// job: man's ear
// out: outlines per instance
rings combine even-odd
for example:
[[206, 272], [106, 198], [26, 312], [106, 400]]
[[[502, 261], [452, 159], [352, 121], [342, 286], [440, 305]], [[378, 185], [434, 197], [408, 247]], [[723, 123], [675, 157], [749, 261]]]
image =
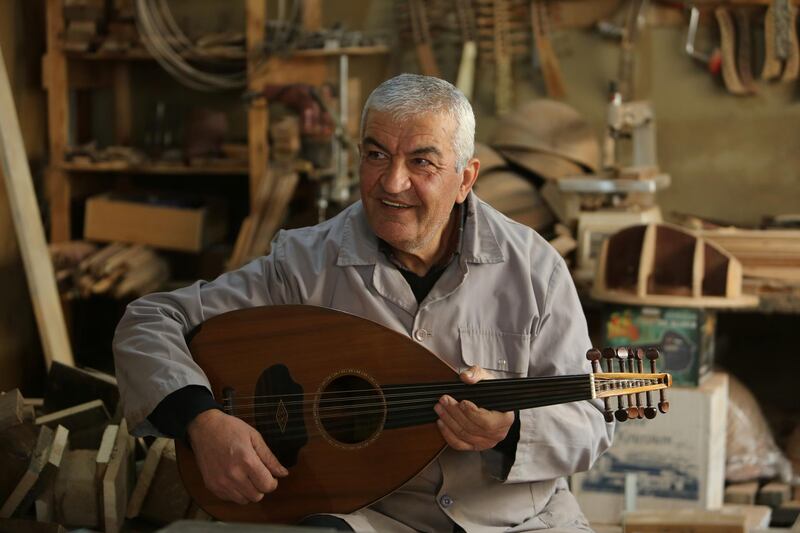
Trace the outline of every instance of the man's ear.
[[461, 174], [461, 182], [456, 202], [460, 204], [465, 200], [469, 193], [471, 191], [478, 176], [480, 167], [480, 163], [478, 159], [472, 158], [467, 163]]

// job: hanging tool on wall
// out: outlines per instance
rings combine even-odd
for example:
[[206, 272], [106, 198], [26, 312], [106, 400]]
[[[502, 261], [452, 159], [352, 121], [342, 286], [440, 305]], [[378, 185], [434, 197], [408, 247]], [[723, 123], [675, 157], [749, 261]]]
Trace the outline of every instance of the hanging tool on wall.
[[475, 66], [477, 55], [477, 31], [475, 15], [471, 0], [455, 0], [456, 13], [462, 38], [462, 50], [456, 82], [456, 86], [468, 99], [472, 100], [474, 84]]
[[798, 50], [798, 38], [796, 30], [797, 14], [797, 8], [791, 5], [789, 0], [773, 0], [765, 13], [764, 24], [765, 55], [761, 78], [765, 80], [779, 79], [786, 82], [797, 80], [800, 69], [800, 54]]
[[530, 5], [533, 42], [544, 81], [547, 94], [550, 98], [561, 99], [565, 97], [566, 91], [557, 56], [554, 52], [550, 38], [550, 21], [547, 0], [533, 0]]
[[697, 49], [696, 42], [701, 13], [697, 7], [693, 6], [690, 9], [690, 17], [685, 46], [685, 52], [691, 57], [703, 63], [708, 71], [715, 76], [720, 73], [722, 64], [722, 57], [720, 47], [715, 47], [708, 52], [703, 52]]
[[434, 54], [433, 49], [428, 18], [423, 0], [408, 0], [409, 14], [411, 29], [418, 59], [422, 73], [428, 76], [441, 77], [440, 70]]
[[513, 103], [513, 83], [510, 20], [510, 14], [511, 8], [509, 0], [494, 0], [493, 5], [494, 46], [495, 72], [495, 107], [498, 115], [505, 114], [511, 110]]
[[737, 66], [735, 46], [736, 45], [734, 21], [729, 9], [723, 6], [718, 6], [715, 10], [715, 16], [719, 27], [721, 43], [720, 50], [721, 50], [722, 70], [723, 80], [727, 89], [731, 94], [740, 95], [747, 95], [752, 94], [752, 90], [748, 88], [740, 77], [739, 70]]
[[753, 60], [752, 55], [753, 43], [750, 22], [751, 8], [744, 6], [733, 8], [736, 23], [737, 33], [737, 66], [740, 80], [749, 94], [755, 94], [758, 90], [753, 79], [752, 64]]

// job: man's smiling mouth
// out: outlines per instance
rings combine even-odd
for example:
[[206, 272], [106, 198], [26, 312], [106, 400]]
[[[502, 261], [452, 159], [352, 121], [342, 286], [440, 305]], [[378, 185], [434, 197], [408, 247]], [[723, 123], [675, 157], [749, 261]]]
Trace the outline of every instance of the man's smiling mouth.
[[393, 202], [386, 200], [381, 200], [381, 203], [386, 206], [398, 209], [402, 209], [411, 207], [410, 205], [399, 203]]

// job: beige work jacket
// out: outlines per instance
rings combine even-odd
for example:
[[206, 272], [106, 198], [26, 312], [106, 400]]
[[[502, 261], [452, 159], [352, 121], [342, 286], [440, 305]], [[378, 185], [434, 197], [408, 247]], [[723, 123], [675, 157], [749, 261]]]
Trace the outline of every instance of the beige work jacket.
[[[586, 373], [590, 370], [584, 355], [590, 346], [585, 319], [566, 264], [553, 248], [534, 231], [504, 216], [470, 193], [459, 253], [420, 305], [399, 270], [382, 253], [359, 202], [318, 226], [279, 232], [272, 246], [272, 253], [210, 282], [201, 281], [175, 292], [151, 294], [130, 304], [118, 327], [114, 342], [116, 369], [126, 417], [135, 435], [159, 434], [145, 418], [167, 394], [188, 385], [209, 385], [206, 378], [189, 354], [184, 336], [201, 322], [221, 313], [243, 307], [284, 304], [309, 304], [338, 309], [370, 319], [413, 338], [454, 368], [462, 369], [477, 363], [498, 378]], [[610, 444], [614, 426], [606, 425], [597, 402], [581, 402], [520, 411], [521, 432], [513, 465], [505, 480], [500, 480], [498, 452], [460, 452], [449, 449], [407, 485], [350, 520], [359, 531], [369, 529], [406, 531], [396, 520], [423, 531], [451, 531], [451, 519], [469, 532], [522, 531], [566, 524], [581, 517], [578, 509], [564, 513], [569, 505], [553, 510], [547, 504], [568, 495], [562, 477], [588, 468]]]

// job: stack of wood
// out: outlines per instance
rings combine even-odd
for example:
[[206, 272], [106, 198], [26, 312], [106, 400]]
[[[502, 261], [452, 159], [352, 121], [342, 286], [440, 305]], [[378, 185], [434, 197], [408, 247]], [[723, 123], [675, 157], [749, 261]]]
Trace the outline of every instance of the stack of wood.
[[135, 21], [135, 8], [133, 4], [133, 0], [113, 0], [111, 15], [108, 22], [107, 35], [98, 49], [103, 52], [126, 52], [133, 48], [142, 47]]
[[[174, 443], [171, 439], [157, 439], [148, 449], [143, 440], [132, 438], [119, 409], [119, 393], [114, 376], [102, 372], [54, 363], [48, 375], [44, 399], [25, 399], [17, 389], [0, 394], [0, 492], [0, 531], [21, 532], [37, 531], [60, 532], [68, 528], [85, 528], [113, 533], [124, 529], [126, 517], [141, 517], [155, 524], [163, 525], [182, 518], [205, 519], [210, 518], [190, 502], [177, 470]], [[135, 463], [137, 451], [143, 459], [139, 476]]]
[[268, 177], [261, 181], [255, 197], [254, 208], [249, 215], [245, 218], [239, 231], [232, 255], [226, 266], [228, 270], [233, 270], [243, 265], [252, 259], [268, 253], [270, 248], [270, 243], [286, 214], [291, 200], [298, 183], [299, 177], [296, 171], [283, 169], [273, 166], [270, 170]]
[[700, 230], [700, 235], [707, 239], [716, 243], [729, 252], [742, 263], [744, 277], [764, 279], [779, 280], [796, 284], [800, 283], [800, 230], [784, 229], [767, 229], [761, 230], [730, 227], [722, 227]]
[[112, 243], [99, 249], [94, 245], [82, 241], [65, 242], [50, 245], [60, 291], [68, 298], [87, 298], [93, 295], [109, 295], [115, 298], [137, 297], [158, 290], [169, 277], [169, 268], [166, 260], [156, 254], [153, 249], [143, 245], [131, 245], [120, 243]]
[[105, 0], [64, 0], [64, 8], [65, 28], [63, 45], [66, 50], [78, 52], [84, 52], [89, 50], [95, 45], [102, 26], [106, 18], [106, 11]]

